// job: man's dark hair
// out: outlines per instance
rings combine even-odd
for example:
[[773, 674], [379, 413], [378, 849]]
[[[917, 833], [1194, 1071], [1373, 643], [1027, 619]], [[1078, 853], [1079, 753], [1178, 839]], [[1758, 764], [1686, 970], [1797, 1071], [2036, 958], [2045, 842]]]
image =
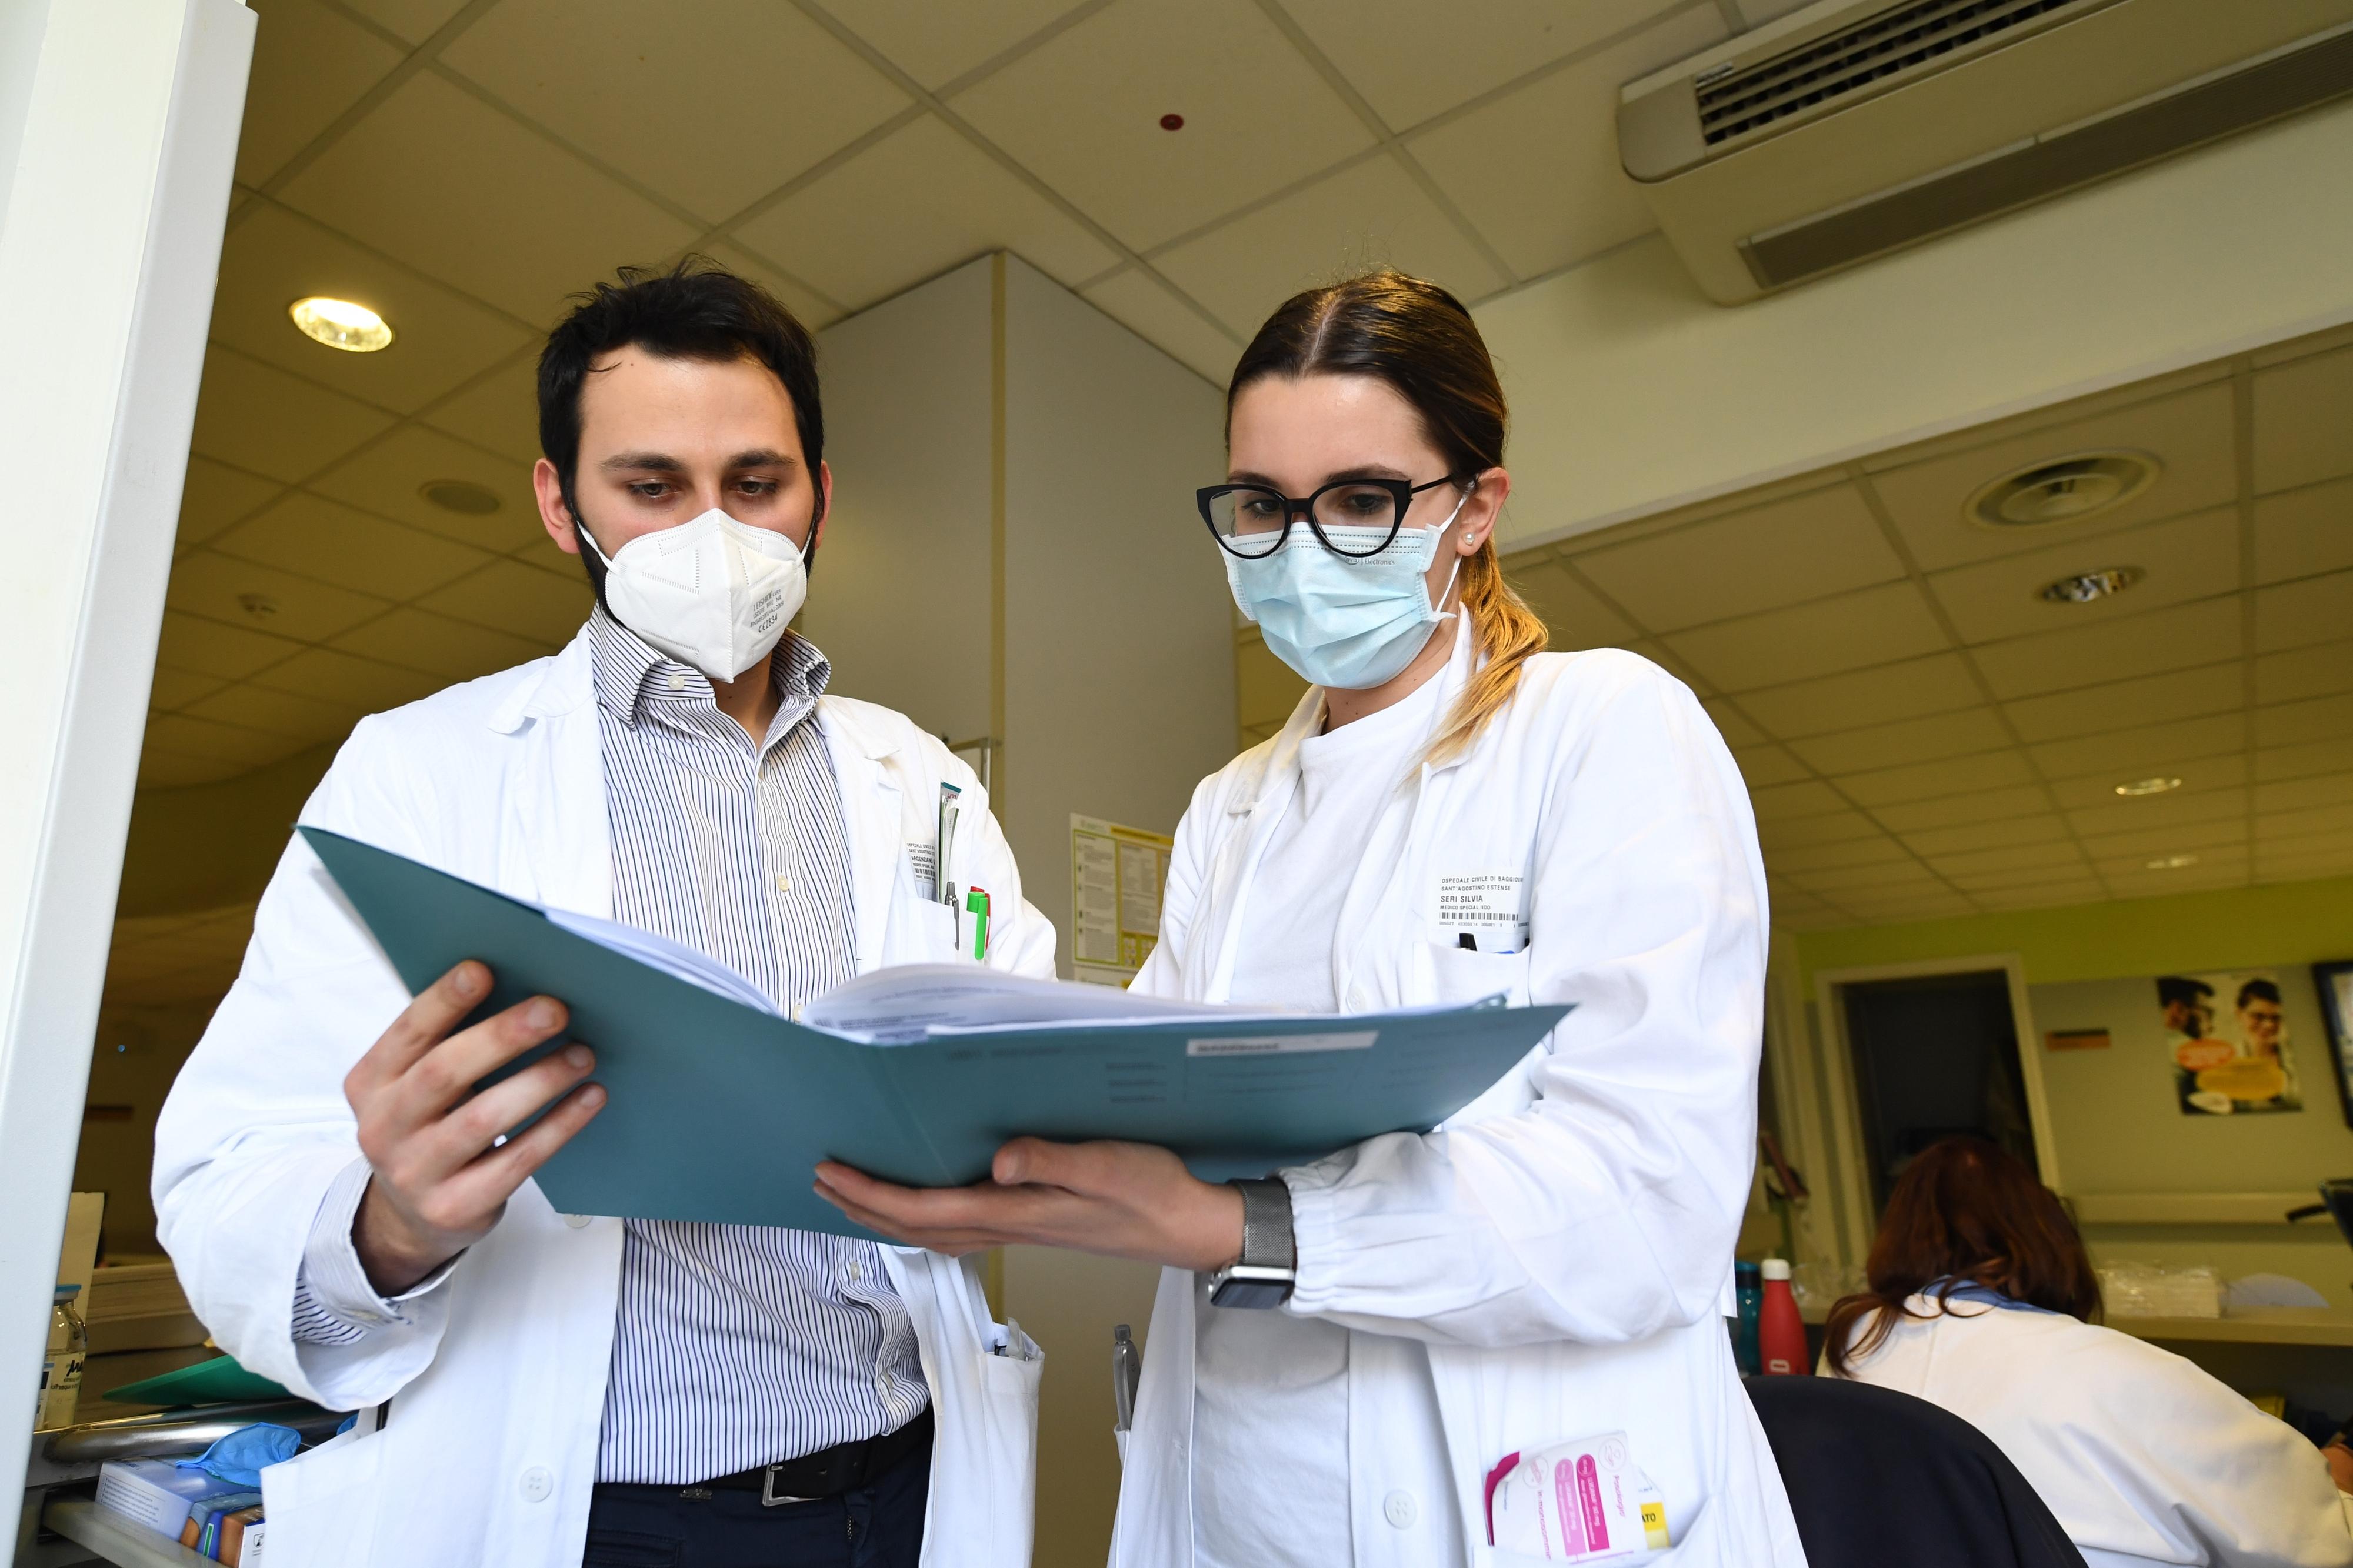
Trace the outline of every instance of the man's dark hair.
[[2252, 998], [2266, 1001], [2276, 1006], [2284, 1004], [2277, 984], [2268, 979], [2255, 978], [2244, 983], [2237, 994], [2236, 1006], [2242, 1010]]
[[2176, 975], [2158, 978], [2157, 984], [2160, 1005], [2181, 1004], [2191, 1006], [2203, 1006], [2203, 999], [2212, 994], [2212, 986], [2193, 979]]
[[[765, 365], [778, 377], [792, 403], [802, 449], [820, 516], [825, 500], [816, 475], [823, 456], [823, 421], [814, 342], [807, 328], [765, 289], [702, 257], [689, 257], [666, 271], [624, 266], [616, 278], [575, 296], [575, 307], [550, 333], [539, 361], [537, 382], [540, 438], [543, 453], [556, 469], [576, 528], [581, 527], [575, 488], [582, 430], [581, 392], [597, 357], [632, 344], [660, 357], [725, 363], [745, 358]], [[603, 570], [590, 554], [588, 567], [601, 596]]]

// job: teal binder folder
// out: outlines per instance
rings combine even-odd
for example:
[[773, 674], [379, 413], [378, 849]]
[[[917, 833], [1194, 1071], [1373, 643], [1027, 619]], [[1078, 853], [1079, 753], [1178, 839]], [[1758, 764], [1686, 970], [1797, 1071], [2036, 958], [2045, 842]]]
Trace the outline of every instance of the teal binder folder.
[[[986, 1178], [994, 1152], [1009, 1137], [1140, 1140], [1173, 1149], [1205, 1180], [1260, 1174], [1396, 1130], [1428, 1131], [1484, 1091], [1544, 1039], [1568, 1008], [1500, 1005], [1379, 1015], [1185, 1018], [934, 1035], [908, 1044], [871, 1044], [807, 1027], [732, 1000], [565, 929], [533, 906], [331, 831], [299, 829], [413, 994], [468, 957], [483, 961], [495, 977], [480, 1017], [539, 994], [562, 998], [572, 1011], [568, 1035], [596, 1048], [607, 1105], [537, 1173], [543, 1194], [562, 1213], [782, 1226], [871, 1237], [812, 1192], [815, 1164], [828, 1157], [896, 1183], [957, 1186]], [[517, 1060], [510, 1071], [556, 1047], [556, 1041]]]

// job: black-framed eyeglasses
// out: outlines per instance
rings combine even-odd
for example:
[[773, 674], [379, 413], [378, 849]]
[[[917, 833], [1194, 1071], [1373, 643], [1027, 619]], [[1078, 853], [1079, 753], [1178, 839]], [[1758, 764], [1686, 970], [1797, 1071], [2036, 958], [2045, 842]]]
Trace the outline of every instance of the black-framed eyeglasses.
[[1457, 476], [1448, 475], [1418, 486], [1401, 479], [1366, 478], [1339, 480], [1322, 487], [1304, 499], [1289, 498], [1271, 489], [1250, 485], [1219, 485], [1201, 488], [1196, 494], [1199, 511], [1221, 547], [1240, 558], [1260, 558], [1280, 548], [1294, 518], [1303, 517], [1318, 541], [1335, 553], [1358, 559], [1377, 554], [1393, 542], [1416, 495], [1443, 485], [1461, 483]]

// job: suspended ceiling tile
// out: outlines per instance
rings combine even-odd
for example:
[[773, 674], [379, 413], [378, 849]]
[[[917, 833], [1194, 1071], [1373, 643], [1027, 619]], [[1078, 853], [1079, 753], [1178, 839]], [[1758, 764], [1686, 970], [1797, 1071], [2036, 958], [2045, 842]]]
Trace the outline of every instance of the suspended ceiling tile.
[[444, 432], [454, 433], [522, 464], [526, 472], [541, 455], [537, 426], [536, 376], [537, 347], [530, 353], [516, 357], [461, 390], [436, 403], [420, 416], [426, 424]]
[[2089, 866], [2079, 855], [2065, 861], [2030, 862], [1948, 875], [1947, 879], [1956, 887], [1973, 897], [1989, 893], [2014, 891], [2024, 889], [2072, 885], [2091, 879]]
[[1995, 709], [1981, 707], [1790, 742], [1790, 748], [1813, 767], [1825, 773], [1846, 773], [1999, 749], [2014, 743]]
[[1774, 823], [1759, 830], [1767, 857], [1814, 846], [1884, 837], [1873, 820], [1854, 810], [1836, 814]]
[[783, 304], [804, 327], [814, 332], [841, 318], [843, 313], [773, 264], [738, 243], [722, 242], [705, 247], [704, 252], [726, 269], [760, 285]]
[[215, 539], [210, 547], [223, 554], [398, 601], [413, 598], [474, 571], [493, 559], [489, 553], [299, 490]]
[[1914, 858], [1895, 838], [1883, 835], [1773, 849], [1767, 857], [1768, 870], [1776, 874], [1796, 874], [1863, 865], [1883, 864], [1909, 860]]
[[2231, 662], [2011, 701], [2003, 708], [2011, 726], [2029, 743], [2164, 722], [2195, 723], [2214, 715], [2233, 712], [2244, 706], [2246, 672], [2242, 661]]
[[1915, 896], [1946, 890], [1943, 883], [1916, 860], [1907, 858], [1904, 861], [1786, 873], [1786, 879], [1802, 890], [1851, 904], [1866, 900], [1902, 896]]
[[2075, 735], [2063, 741], [2045, 741], [2026, 749], [2037, 766], [2052, 778], [2074, 778], [2095, 773], [2105, 774], [2113, 784], [2161, 773], [2190, 776], [2200, 760], [2247, 749], [2247, 716], [2225, 713], [2190, 724], [2157, 724], [2100, 735]]
[[148, 704], [152, 710], [167, 712], [181, 710], [191, 703], [223, 689], [229, 682], [219, 677], [159, 666], [153, 673]]
[[[289, 637], [262, 631], [243, 624], [225, 624], [167, 608], [163, 618], [157, 658], [158, 666], [217, 677], [225, 680], [243, 679], [299, 653], [302, 645]], [[239, 622], [248, 619], [240, 613]]]
[[2270, 704], [2353, 689], [2353, 640], [2324, 644], [2262, 657], [2255, 660], [2256, 701]]
[[[1488, 0], [1437, 26], [1421, 0], [1286, 0], [1285, 8], [1314, 44], [1392, 130], [1407, 129], [1568, 56], [1593, 49], [1618, 33], [1640, 27], [1671, 6], [1670, 0], [1594, 0], [1567, 7], [1548, 0]], [[1626, 80], [1655, 67], [1629, 70]], [[1725, 32], [1717, 21], [1715, 37]]]
[[2279, 841], [2321, 835], [2333, 835], [2353, 830], [2353, 810], [2341, 799], [2323, 805], [2284, 810], [2264, 810], [2255, 818], [2258, 840]]
[[2258, 494], [2277, 491], [2353, 472], [2353, 442], [2347, 437], [2347, 410], [2353, 407], [2353, 349], [2343, 349], [2259, 372], [2253, 379], [2254, 416], [2253, 478]]
[[2353, 875], [2353, 848], [2318, 852], [2300, 847], [2276, 854], [2259, 853], [2255, 862], [2255, 880], [2259, 883], [2287, 882]]
[[1741, 691], [1908, 658], [1941, 649], [1946, 641], [1916, 587], [1909, 582], [1897, 582], [1806, 605], [1695, 628], [1662, 640], [1722, 690]]
[[1703, 699], [1703, 704], [1727, 746], [1738, 750], [1762, 743], [1769, 738], [1722, 699]]
[[241, 683], [203, 700], [189, 710], [190, 716], [289, 737], [311, 744], [342, 741], [365, 709], [349, 700], [325, 700]]
[[1755, 816], [1761, 822], [1788, 820], [1846, 811], [1849, 804], [1829, 784], [1810, 779], [1750, 790]]
[[2353, 826], [2316, 833], [2269, 836], [2263, 833], [2259, 823], [2255, 849], [2259, 858], [2284, 858], [2292, 854], [2335, 858], [2353, 855]]
[[1945, 653], [1867, 669], [1745, 693], [1741, 704], [1764, 726], [1784, 738], [1864, 728], [1914, 717], [1957, 710], [1982, 703], [1983, 695], [1961, 656]]
[[[493, 553], [504, 554], [544, 535], [531, 479], [531, 466], [425, 426], [407, 425], [316, 480], [311, 489], [333, 500]], [[455, 479], [483, 487], [499, 499], [499, 509], [484, 515], [452, 511], [425, 499], [421, 488], [436, 479]]]
[[207, 348], [191, 445], [195, 451], [242, 468], [289, 482], [298, 481], [393, 425], [394, 416], [216, 343]]
[[[1710, 7], [1686, 8], [1644, 31], [1408, 139], [1407, 147], [1521, 278], [1536, 277], [1654, 230], [1658, 222], [1637, 184], [1624, 174], [1618, 154], [1616, 115], [1620, 85], [1710, 47], [1727, 35], [1721, 19]], [[1417, 55], [1432, 34], [1454, 32], [1478, 38], [1486, 30], [1476, 23], [1457, 28], [1419, 27], [1377, 42], [1398, 55]], [[1596, 7], [1543, 7], [1556, 16], [1591, 15]]]
[[2055, 814], [2044, 813], [1937, 828], [1919, 829], [1906, 834], [1903, 841], [1913, 852], [1925, 857], [1947, 856], [1986, 849], [2050, 844], [2065, 841], [2072, 836], [2068, 825]]
[[238, 520], [249, 516], [286, 489], [280, 483], [200, 456], [190, 457], [180, 507], [176, 542], [183, 546], [205, 542]]
[[2341, 694], [2255, 710], [2254, 736], [2257, 746], [2271, 747], [2338, 739], [2353, 734], [2353, 694]]
[[307, 743], [300, 739], [182, 715], [153, 715], [145, 731], [151, 742], [164, 750], [233, 766], [238, 773], [265, 766], [303, 749]]
[[2067, 819], [2078, 833], [2087, 836], [2145, 831], [2162, 827], [2243, 819], [2249, 807], [2248, 792], [2243, 788], [2221, 788], [2199, 793], [2179, 792], [2174, 795], [2137, 799], [2114, 799], [2109, 802], [2067, 811]]
[[1154, 265], [1246, 340], [1272, 310], [1292, 294], [1331, 279], [1387, 266], [1434, 281], [1466, 300], [1490, 294], [1511, 280], [1495, 271], [1455, 224], [1391, 156], [1375, 155], [1331, 174], [1266, 209], [1250, 212], [1185, 243], [1154, 255]]
[[1538, 560], [1523, 564], [1507, 559], [1504, 563], [1508, 580], [1543, 619], [1552, 634], [1552, 647], [1556, 651], [1603, 647], [1620, 647], [1640, 636], [1638, 629], [1614, 610], [1566, 567], [1556, 561]]
[[1708, 684], [1699, 671], [1658, 640], [1650, 638], [1636, 638], [1628, 640], [1623, 651], [1633, 653], [1653, 664], [1695, 692], [1708, 689]]
[[513, 561], [499, 561], [417, 601], [420, 608], [551, 645], [567, 642], [579, 629], [595, 605], [586, 575], [560, 575]]
[[[1974, 644], [2123, 619], [2168, 606], [2239, 589], [2239, 520], [2235, 507], [2226, 507], [2116, 533], [2105, 534], [1934, 574], [1928, 584], [1965, 641]], [[2111, 567], [2135, 567], [2147, 575], [2126, 592], [2084, 604], [2049, 601], [2041, 591], [2053, 581]]]
[[[2254, 503], [2255, 576], [2258, 583], [2270, 583], [2353, 568], [2353, 478], [2261, 498]], [[2346, 443], [2353, 446], [2353, 411], [2348, 411], [2344, 427]]]
[[391, 601], [290, 574], [279, 570], [201, 550], [183, 557], [174, 564], [166, 597], [170, 606], [233, 625], [244, 624], [305, 642], [325, 640], [389, 609]]
[[1986, 791], [2031, 782], [2035, 774], [2022, 752], [2005, 750], [1839, 776], [1834, 783], [1866, 808], [1960, 793]]
[[1854, 488], [1842, 484], [1666, 533], [1576, 554], [1577, 567], [1652, 632], [1666, 632], [1812, 600], [1901, 578], [1905, 572]]
[[1073, 8], [1078, 0], [991, 0], [991, 4], [940, 5], [935, 0], [851, 0], [830, 7], [835, 16], [926, 89], [940, 89], [1032, 36]]
[[2211, 860], [2201, 855], [2198, 860], [2181, 867], [2154, 867], [2137, 861], [2095, 868], [2118, 899], [2156, 896], [2246, 885], [2252, 878], [2249, 859], [2242, 855]]
[[1238, 359], [1241, 345], [1219, 325], [1212, 324], [1155, 278], [1130, 268], [1085, 289], [1084, 299], [1223, 391]]
[[1808, 768], [1785, 749], [1776, 746], [1763, 746], [1735, 753], [1735, 760], [1751, 790], [1794, 782], [1808, 776]]
[[2244, 846], [2248, 838], [2248, 819], [2243, 812], [2200, 822], [2145, 826], [2126, 831], [2082, 835], [2080, 841], [2086, 854], [2100, 859], [2144, 858], [2171, 852]]
[[237, 179], [249, 184], [261, 184], [333, 122], [404, 58], [403, 50], [314, 0], [255, 0], [258, 23], [236, 164]]
[[355, 704], [362, 712], [385, 711], [427, 697], [448, 683], [441, 677], [329, 648], [309, 648], [252, 678], [252, 686], [331, 701], [341, 700]]
[[526, 321], [553, 323], [566, 296], [610, 275], [622, 263], [655, 263], [690, 244], [698, 231], [439, 77], [427, 71], [410, 79], [280, 191], [280, 199], [364, 242]]
[[[224, 245], [211, 329], [214, 338], [261, 361], [371, 404], [410, 414], [533, 340], [534, 335], [514, 321], [351, 242], [287, 208], [265, 201], [229, 234]], [[314, 342], [294, 327], [287, 310], [295, 300], [314, 295], [353, 300], [377, 311], [396, 332], [392, 345], [375, 353], [353, 353]]]
[[[2159, 768], [2156, 775], [2141, 774], [2127, 778], [2121, 770], [2106, 770], [2082, 776], [2053, 779], [2050, 788], [2063, 808], [2080, 808], [2105, 805], [2116, 800], [2147, 799], [2156, 797], [2118, 795], [2117, 787], [2138, 777], [2161, 776], [2179, 778], [2180, 791], [2192, 793], [2242, 785], [2248, 782], [2250, 763], [2242, 752], [2189, 760]], [[2243, 737], [2243, 725], [2233, 725], [2227, 738], [2236, 745]]]
[[[1880, 498], [1922, 567], [1931, 572], [2023, 551], [2070, 544], [2121, 527], [2229, 504], [2237, 495], [2230, 384], [2217, 383], [2181, 394], [2041, 427], [1909, 463], [1900, 461], [1872, 475]], [[2126, 505], [2072, 523], [2006, 530], [1967, 521], [1964, 509], [1978, 487], [2019, 470], [2089, 452], [2120, 448], [2152, 455], [2163, 465], [2156, 481]]]
[[[1131, 247], [1142, 251], [1201, 226], [1372, 145], [1372, 134], [1259, 8], [1246, 0], [1118, 0], [951, 100], [952, 109]], [[1164, 132], [1158, 121], [1171, 111], [1185, 117], [1181, 131]], [[1271, 244], [1281, 248], [1295, 237], [1278, 226]]]
[[2084, 865], [2084, 857], [2073, 843], [2046, 841], [1937, 854], [1928, 857], [1929, 863], [1938, 873], [1954, 876], [2007, 870], [2048, 870], [2054, 879], [2071, 873], [2080, 874]]
[[142, 745], [134, 786], [140, 790], [177, 788], [217, 782], [234, 776], [246, 770], [237, 763], [176, 752], [150, 742]]
[[2084, 879], [2051, 883], [2036, 883], [2014, 888], [1971, 892], [1972, 900], [1988, 910], [2009, 910], [2056, 907], [2105, 901], [2108, 896], [2105, 887], [2096, 880]]
[[2300, 778], [2326, 773], [2353, 771], [2353, 737], [2283, 746], [2257, 751], [2253, 755], [2253, 777], [2263, 782]]
[[332, 641], [336, 648], [458, 680], [470, 679], [523, 663], [552, 652], [552, 646], [405, 605]]
[[2346, 813], [2347, 825], [2353, 827], [2353, 770], [2331, 775], [2320, 775], [2259, 784], [2255, 791], [2256, 809], [2263, 814], [2317, 807], [2335, 807]]
[[1008, 248], [1066, 284], [1100, 272], [1119, 258], [1083, 226], [935, 117], [915, 120], [741, 226], [739, 238], [853, 310], [877, 302], [993, 249]]
[[2353, 570], [2255, 589], [2254, 645], [2257, 652], [2269, 652], [2341, 638], [2353, 621]]
[[2214, 663], [2241, 657], [2243, 647], [2241, 606], [2236, 596], [2221, 596], [2147, 615], [1986, 644], [1972, 649], [1971, 656], [1998, 698], [2015, 699]]
[[1941, 892], [1923, 895], [1901, 895], [1883, 900], [1857, 897], [1845, 898], [1842, 902], [1861, 919], [1871, 923], [1905, 922], [1955, 918], [1978, 912], [1975, 901], [1957, 894]]
[[1874, 805], [1872, 814], [1889, 829], [1901, 834], [1929, 828], [1997, 819], [2049, 810], [2049, 799], [2041, 784], [2021, 784], [2004, 787], [1986, 788]]

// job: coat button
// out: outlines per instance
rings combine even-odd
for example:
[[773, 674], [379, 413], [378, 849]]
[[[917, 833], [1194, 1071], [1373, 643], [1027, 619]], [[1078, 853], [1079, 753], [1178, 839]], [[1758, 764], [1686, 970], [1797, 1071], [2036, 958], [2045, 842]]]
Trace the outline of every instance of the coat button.
[[518, 1481], [518, 1490], [527, 1501], [536, 1502], [546, 1499], [553, 1490], [554, 1479], [551, 1471], [547, 1468], [535, 1466], [522, 1472]]
[[561, 1216], [566, 1226], [576, 1230], [586, 1227], [592, 1223], [593, 1216], [575, 1214], [565, 1214]]
[[1351, 986], [1347, 999], [1349, 1010], [1353, 1012], [1365, 1012], [1372, 1010], [1372, 999], [1362, 985]]
[[1412, 1494], [1398, 1489], [1388, 1493], [1383, 1502], [1383, 1514], [1389, 1524], [1400, 1530], [1408, 1529], [1415, 1523], [1418, 1517], [1418, 1506]]

